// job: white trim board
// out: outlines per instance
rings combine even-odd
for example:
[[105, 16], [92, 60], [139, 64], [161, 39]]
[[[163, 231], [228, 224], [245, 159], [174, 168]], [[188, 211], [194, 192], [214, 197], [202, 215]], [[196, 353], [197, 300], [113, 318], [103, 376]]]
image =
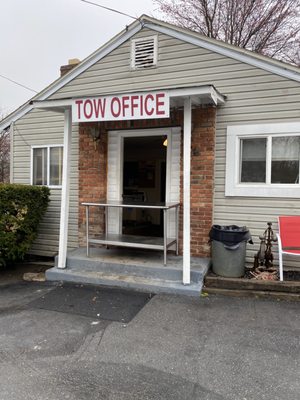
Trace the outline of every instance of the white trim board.
[[[45, 185], [41, 185], [42, 186], [46, 186], [51, 189], [61, 189], [63, 185], [51, 185], [49, 184], [50, 180], [50, 149], [52, 148], [56, 148], [58, 147], [64, 149], [64, 145], [62, 144], [49, 144], [45, 145], [31, 145], [30, 154], [31, 152], [30, 172], [30, 185], [33, 185], [33, 150], [36, 149], [47, 149], [47, 184]], [[39, 186], [41, 186], [40, 185], [36, 185]]]
[[[300, 73], [294, 67], [268, 58], [242, 50], [237, 47], [223, 43], [213, 39], [207, 39], [203, 37], [195, 32], [191, 32], [186, 29], [179, 28], [144, 15], [142, 15], [138, 20], [134, 22], [89, 56], [67, 74], [57, 80], [31, 99], [34, 100], [44, 100], [46, 99], [87, 69], [100, 60], [119, 46], [131, 38], [145, 27], [154, 31], [165, 34], [178, 39], [212, 51], [234, 59], [257, 67], [286, 78], [300, 82]], [[0, 131], [6, 129], [10, 124], [23, 116], [33, 108], [31, 101], [26, 103], [0, 122]]]

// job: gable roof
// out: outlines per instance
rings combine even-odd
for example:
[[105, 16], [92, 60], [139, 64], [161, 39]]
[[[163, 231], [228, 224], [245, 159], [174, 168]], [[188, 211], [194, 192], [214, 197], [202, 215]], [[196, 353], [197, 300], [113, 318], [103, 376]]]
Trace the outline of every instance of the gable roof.
[[101, 59], [121, 45], [144, 28], [147, 28], [154, 31], [165, 34], [174, 38], [231, 58], [236, 60], [262, 69], [294, 81], [300, 82], [300, 70], [299, 68], [259, 54], [226, 43], [215, 39], [209, 38], [196, 32], [167, 23], [145, 15], [143, 15], [94, 52], [69, 72], [56, 80], [47, 87], [9, 115], [0, 122], [0, 131], [9, 127], [11, 123], [17, 120], [29, 112], [33, 107], [32, 102], [37, 100], [41, 101], [46, 99]]

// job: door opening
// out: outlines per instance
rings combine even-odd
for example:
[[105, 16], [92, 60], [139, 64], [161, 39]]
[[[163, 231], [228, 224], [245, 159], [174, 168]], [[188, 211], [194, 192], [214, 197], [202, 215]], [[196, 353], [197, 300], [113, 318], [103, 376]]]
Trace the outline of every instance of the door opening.
[[[124, 137], [123, 158], [123, 200], [130, 202], [160, 203], [166, 201], [166, 160], [167, 148], [164, 144], [166, 136], [161, 135], [157, 136], [129, 137]], [[146, 236], [163, 236], [163, 219], [160, 210], [150, 209], [127, 208], [123, 209], [122, 226], [122, 233], [127, 234]]]

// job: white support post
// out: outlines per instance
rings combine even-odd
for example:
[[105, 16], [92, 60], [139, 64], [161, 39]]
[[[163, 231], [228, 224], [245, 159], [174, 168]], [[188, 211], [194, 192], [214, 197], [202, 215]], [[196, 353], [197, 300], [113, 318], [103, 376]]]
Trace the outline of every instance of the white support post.
[[184, 98], [184, 118], [183, 161], [183, 284], [190, 284], [190, 181], [191, 159], [191, 97]]
[[72, 118], [71, 109], [66, 109], [64, 113], [64, 138], [63, 161], [62, 181], [61, 202], [60, 227], [59, 238], [58, 268], [62, 268], [62, 269], [66, 267], [67, 248], [68, 240], [68, 230], [69, 208], [69, 197], [70, 175], [70, 160], [71, 150], [72, 128]]

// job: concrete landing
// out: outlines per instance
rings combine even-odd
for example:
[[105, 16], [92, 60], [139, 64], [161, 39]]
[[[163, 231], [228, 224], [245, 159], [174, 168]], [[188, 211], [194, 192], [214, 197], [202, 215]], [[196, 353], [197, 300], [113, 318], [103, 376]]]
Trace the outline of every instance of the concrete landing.
[[199, 296], [201, 292], [204, 277], [208, 270], [210, 262], [209, 258], [191, 258], [191, 285], [182, 285], [182, 257], [169, 254], [167, 266], [163, 266], [163, 256], [161, 252], [153, 251], [125, 249], [111, 248], [113, 249], [99, 248], [92, 248], [90, 252], [90, 257], [86, 256], [85, 248], [80, 248], [68, 253], [66, 269], [59, 269], [55, 267], [46, 271], [46, 279], [52, 281], [62, 281], [127, 288], [155, 293], [162, 293], [181, 294], [193, 296]]

